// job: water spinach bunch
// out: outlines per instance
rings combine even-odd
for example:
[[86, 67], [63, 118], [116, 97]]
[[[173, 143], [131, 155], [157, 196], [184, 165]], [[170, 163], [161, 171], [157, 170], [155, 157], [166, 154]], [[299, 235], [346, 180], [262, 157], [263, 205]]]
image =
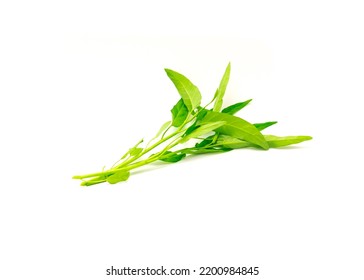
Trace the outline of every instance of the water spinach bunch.
[[266, 150], [270, 148], [282, 147], [312, 139], [310, 136], [286, 136], [282, 137], [262, 134], [263, 129], [278, 123], [274, 121], [259, 123], [251, 123], [235, 115], [238, 112], [250, 103], [251, 99], [223, 108], [223, 100], [229, 80], [231, 67], [229, 62], [220, 83], [211, 101], [206, 106], [201, 106], [201, 94], [198, 88], [185, 76], [173, 70], [165, 69], [167, 75], [175, 86], [181, 97], [171, 110], [172, 117], [170, 121], [163, 124], [157, 134], [143, 146], [144, 141], [142, 139], [126, 152], [115, 165], [108, 170], [82, 175], [77, 175], [72, 178], [82, 180], [81, 186], [89, 186], [105, 182], [112, 184], [127, 180], [132, 170], [159, 161], [170, 163], [175, 163], [182, 160], [189, 155], [195, 155], [226, 152], [236, 149], [251, 147]]

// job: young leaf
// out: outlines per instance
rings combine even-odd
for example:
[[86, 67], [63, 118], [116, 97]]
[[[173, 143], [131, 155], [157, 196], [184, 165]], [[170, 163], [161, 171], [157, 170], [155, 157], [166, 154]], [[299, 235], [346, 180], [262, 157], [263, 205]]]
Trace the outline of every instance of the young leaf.
[[264, 136], [270, 147], [274, 148], [286, 146], [300, 143], [304, 141], [310, 140], [313, 138], [310, 136], [288, 136], [282, 137], [271, 135], [264, 135]]
[[129, 151], [125, 153], [121, 158], [122, 159], [126, 158], [129, 154], [130, 155], [132, 156], [137, 154], [140, 149], [143, 150], [142, 148], [138, 148], [138, 146], [145, 140], [141, 139], [137, 144], [128, 150]]
[[172, 121], [167, 121], [167, 122], [163, 124], [158, 132], [152, 140], [156, 139], [157, 138], [170, 126], [171, 122]]
[[188, 114], [188, 110], [185, 104], [184, 103], [182, 97], [177, 103], [171, 110], [172, 116], [172, 125], [175, 127], [177, 127], [181, 126], [186, 119]]
[[224, 97], [227, 86], [227, 85], [229, 81], [231, 65], [230, 62], [226, 68], [226, 69], [219, 86], [216, 93], [215, 94], [215, 101], [213, 109], [213, 111], [219, 112], [221, 109], [223, 102], [223, 97]]
[[264, 130], [264, 129], [273, 125], [277, 123], [278, 122], [274, 121], [273, 122], [257, 123], [253, 125], [260, 131]]
[[140, 154], [143, 150], [143, 148], [133, 147], [135, 148], [131, 148], [129, 151], [130, 156], [136, 156]]
[[125, 171], [121, 170], [116, 172], [112, 175], [107, 177], [106, 180], [108, 183], [113, 184], [123, 181], [125, 181], [129, 178], [130, 174], [130, 172], [129, 171]]
[[181, 143], [184, 143], [189, 140], [193, 138], [196, 138], [200, 136], [210, 132], [226, 124], [226, 122], [224, 121], [215, 121], [211, 122], [207, 122], [203, 124], [189, 134], [183, 137], [181, 141]]
[[265, 140], [263, 136], [255, 126], [248, 122], [238, 117], [224, 113], [214, 112], [209, 111], [206, 115], [202, 122], [203, 123], [223, 121], [227, 122], [226, 124], [214, 130], [217, 132], [247, 141], [253, 144], [255, 144], [265, 149], [269, 149], [268, 143]]
[[229, 106], [225, 108], [220, 112], [225, 113], [232, 115], [233, 115], [238, 112], [246, 106], [253, 100], [251, 99], [248, 100], [243, 102], [240, 102]]
[[199, 90], [191, 81], [181, 74], [172, 70], [168, 69], [165, 69], [166, 72], [168, 76], [174, 84], [178, 91], [181, 97], [189, 112], [193, 111], [194, 109], [200, 105], [201, 99], [201, 95]]
[[165, 162], [167, 162], [174, 163], [179, 161], [186, 157], [186, 153], [177, 153], [169, 151], [167, 151], [158, 159]]

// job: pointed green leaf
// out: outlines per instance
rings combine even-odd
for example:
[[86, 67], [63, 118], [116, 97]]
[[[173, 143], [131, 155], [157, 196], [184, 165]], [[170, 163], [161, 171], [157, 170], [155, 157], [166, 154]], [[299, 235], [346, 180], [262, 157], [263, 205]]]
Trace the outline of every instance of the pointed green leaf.
[[265, 149], [269, 149], [268, 143], [265, 140], [263, 136], [255, 126], [248, 122], [238, 117], [224, 113], [214, 112], [209, 111], [201, 122], [204, 123], [224, 121], [227, 123], [226, 124], [214, 130], [217, 132], [247, 141], [253, 144], [255, 144]]
[[188, 114], [188, 110], [185, 104], [184, 103], [182, 97], [171, 110], [172, 116], [172, 124], [174, 127], [178, 127], [181, 126], [186, 119]]
[[206, 146], [212, 143], [213, 141], [213, 139], [214, 135], [212, 135], [205, 138], [205, 139], [200, 142], [195, 144], [195, 148], [201, 148]]
[[217, 144], [222, 146], [223, 147], [234, 149], [244, 148], [252, 146], [249, 142], [233, 137], [226, 135], [219, 135], [217, 142]]
[[171, 122], [172, 121], [168, 121], [163, 124], [158, 132], [152, 140], [157, 138], [170, 126]]
[[189, 140], [189, 139], [196, 138], [200, 136], [215, 130], [216, 129], [222, 126], [227, 122], [224, 121], [216, 121], [212, 122], [208, 122], [203, 124], [189, 134], [183, 137], [181, 143], [183, 143]]
[[197, 121], [199, 121], [203, 119], [209, 110], [202, 108], [200, 108], [200, 110], [197, 115], [196, 118]]
[[174, 163], [179, 161], [183, 159], [187, 155], [184, 153], [177, 153], [169, 151], [167, 151], [158, 159], [165, 162], [167, 162]]
[[197, 126], [197, 121], [195, 122], [189, 127], [188, 128], [184, 134], [183, 136], [189, 135], [190, 134], [200, 126], [198, 124]]
[[278, 122], [274, 121], [273, 122], [257, 123], [253, 125], [260, 131], [264, 130], [264, 129], [273, 125], [277, 123]]
[[191, 154], [196, 155], [202, 154], [227, 152], [232, 150], [231, 148], [221, 147], [217, 148], [192, 148], [186, 149], [183, 151], [187, 154]]
[[279, 147], [287, 146], [289, 145], [301, 143], [301, 142], [310, 140], [313, 138], [310, 136], [288, 136], [282, 137], [271, 135], [264, 135], [264, 136], [270, 147], [274, 148]]
[[196, 108], [200, 105], [201, 99], [201, 95], [199, 90], [191, 81], [181, 74], [172, 70], [168, 69], [165, 69], [166, 72], [168, 76], [174, 84], [178, 91], [181, 97], [189, 112], [193, 111]]
[[230, 62], [226, 68], [226, 69], [219, 86], [216, 93], [215, 92], [215, 97], [216, 97], [213, 109], [213, 111], [219, 112], [221, 109], [223, 102], [223, 98], [225, 94], [228, 82], [229, 82], [230, 73], [231, 67], [231, 66]]
[[240, 102], [229, 106], [225, 108], [220, 112], [225, 113], [232, 115], [233, 115], [238, 112], [246, 106], [253, 100], [251, 99], [247, 100], [243, 102]]
[[[297, 144], [312, 139], [312, 137], [308, 136], [292, 136], [280, 137], [272, 135], [264, 135], [265, 138], [270, 148], [274, 148], [288, 146], [288, 145]], [[235, 149], [250, 147], [256, 147], [256, 145], [250, 143], [243, 140], [237, 139], [237, 138], [225, 135], [220, 135], [218, 139], [217, 144], [218, 144], [224, 147]]]
[[114, 184], [122, 181], [126, 181], [129, 177], [131, 172], [127, 171], [119, 170], [121, 171], [118, 171], [112, 175], [108, 177], [107, 177], [106, 181], [111, 184]]

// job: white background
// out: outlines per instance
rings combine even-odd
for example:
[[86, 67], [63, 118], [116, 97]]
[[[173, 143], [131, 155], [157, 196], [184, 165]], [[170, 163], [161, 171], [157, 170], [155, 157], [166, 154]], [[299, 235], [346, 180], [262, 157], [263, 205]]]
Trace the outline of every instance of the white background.
[[[110, 279], [104, 271], [111, 266], [188, 268], [197, 270], [201, 266], [260, 266], [261, 274], [250, 279], [364, 279], [363, 207], [363, 118], [364, 70], [363, 7], [357, 1], [19, 1], [4, 1], [0, 5], [0, 120], [1, 124], [0, 153], [1, 186], [0, 193], [0, 279]], [[232, 64], [231, 82], [227, 92], [226, 105], [251, 98], [255, 100], [239, 115], [252, 122], [279, 121], [268, 133], [280, 135], [312, 135], [315, 139], [293, 148], [266, 151], [240, 150], [225, 154], [188, 159], [175, 165], [165, 165], [133, 176], [125, 183], [81, 188], [71, 175], [96, 171], [115, 162], [125, 150], [143, 137], [152, 135], [170, 116], [170, 109], [180, 97], [162, 69], [166, 67], [183, 73], [199, 86], [205, 104], [211, 98], [229, 60]], [[240, 279], [241, 277], [216, 277], [216, 279]], [[185, 279], [201, 279], [196, 274]]]

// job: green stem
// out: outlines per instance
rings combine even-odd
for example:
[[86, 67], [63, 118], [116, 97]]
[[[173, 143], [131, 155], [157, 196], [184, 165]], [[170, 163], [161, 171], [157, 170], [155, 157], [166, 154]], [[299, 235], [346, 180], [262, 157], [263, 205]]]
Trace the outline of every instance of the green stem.
[[147, 148], [140, 154], [134, 157], [130, 157], [120, 164], [106, 171], [99, 172], [82, 175], [77, 175], [72, 178], [77, 179], [85, 179], [92, 178], [82, 182], [81, 185], [88, 186], [100, 183], [105, 182], [107, 177], [113, 174], [117, 171], [123, 170], [128, 171], [142, 166], [148, 164], [157, 160], [167, 151], [180, 143], [181, 138], [174, 139], [161, 151], [147, 159], [143, 160], [133, 163], [140, 158], [145, 155], [158, 146], [176, 136], [179, 134], [183, 134], [187, 130], [184, 126], [195, 118], [193, 115], [191, 119], [191, 113], [189, 113], [186, 119], [182, 125], [174, 132], [164, 138], [161, 139], [148, 148]]

